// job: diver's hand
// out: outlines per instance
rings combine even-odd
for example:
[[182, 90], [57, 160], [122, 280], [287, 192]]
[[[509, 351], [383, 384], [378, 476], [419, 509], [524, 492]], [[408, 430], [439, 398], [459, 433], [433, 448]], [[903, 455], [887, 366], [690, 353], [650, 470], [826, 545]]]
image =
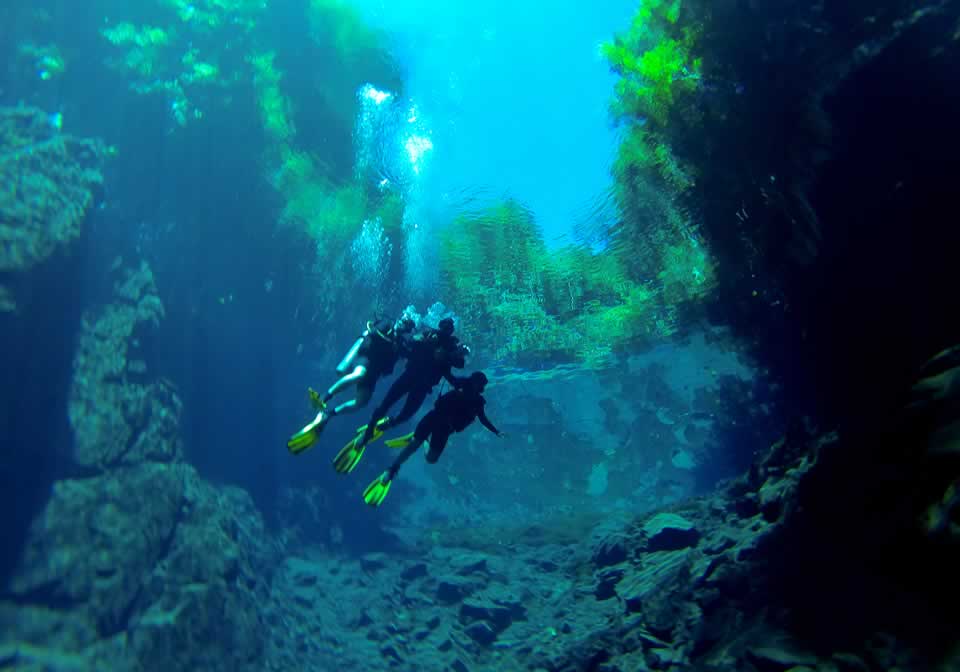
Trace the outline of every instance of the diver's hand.
[[498, 432], [495, 436], [500, 439], [503, 439], [507, 438], [508, 434], [504, 432]]

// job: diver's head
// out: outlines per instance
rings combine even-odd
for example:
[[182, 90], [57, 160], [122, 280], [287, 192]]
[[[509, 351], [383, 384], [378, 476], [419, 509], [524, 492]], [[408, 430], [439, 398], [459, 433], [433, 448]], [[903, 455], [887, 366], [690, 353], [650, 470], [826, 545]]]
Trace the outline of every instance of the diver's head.
[[467, 356], [470, 354], [470, 349], [465, 345], [458, 342], [450, 357], [450, 361], [452, 368], [464, 368]]
[[438, 325], [438, 331], [441, 335], [446, 336], [450, 336], [453, 334], [455, 325], [454, 324], [454, 320], [448, 317], [441, 320]]
[[415, 322], [405, 311], [397, 320], [394, 325], [394, 331], [398, 333], [410, 333], [415, 327]]
[[469, 378], [469, 382], [474, 391], [481, 393], [483, 392], [488, 382], [487, 376], [482, 371], [475, 371]]

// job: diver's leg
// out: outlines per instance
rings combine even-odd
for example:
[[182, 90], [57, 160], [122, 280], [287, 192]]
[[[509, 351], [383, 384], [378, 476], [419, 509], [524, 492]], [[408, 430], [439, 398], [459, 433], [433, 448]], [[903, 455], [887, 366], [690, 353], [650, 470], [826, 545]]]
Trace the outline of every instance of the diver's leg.
[[375, 381], [371, 380], [371, 376], [366, 376], [356, 383], [356, 397], [338, 406], [329, 412], [331, 416], [343, 413], [352, 413], [366, 406], [369, 402], [375, 385]]
[[357, 365], [352, 372], [342, 377], [330, 387], [323, 398], [323, 403], [326, 404], [337, 394], [347, 387], [356, 384], [366, 376], [367, 372], [366, 366], [361, 365]]
[[432, 433], [429, 444], [429, 449], [426, 455], [426, 461], [431, 464], [436, 463], [444, 450], [450, 435], [449, 430], [436, 430]]
[[[328, 421], [340, 412], [352, 410], [356, 400], [351, 401], [336, 408], [329, 408], [328, 403], [334, 395], [341, 391], [351, 384], [356, 384], [358, 388], [358, 397], [362, 396], [360, 390], [375, 384], [375, 377], [368, 374], [367, 368], [363, 365], [357, 365], [353, 371], [336, 382], [327, 392], [323, 399], [319, 410], [313, 420], [288, 441], [288, 447], [292, 452], [297, 453], [304, 451], [314, 443]], [[315, 392], [311, 389], [311, 397], [316, 403]]]
[[392, 480], [396, 475], [401, 467], [419, 448], [422, 444], [424, 440], [415, 439], [406, 446], [387, 471], [387, 476], [386, 481]]
[[390, 408], [403, 396], [408, 393], [409, 387], [409, 379], [402, 374], [390, 387], [385, 397], [375, 409], [367, 426], [361, 442], [364, 445], [372, 439], [374, 430], [378, 421], [385, 417]]
[[400, 413], [390, 419], [389, 425], [394, 426], [401, 424], [413, 417], [422, 405], [430, 391], [428, 388], [422, 388], [410, 390]]
[[396, 475], [400, 468], [419, 448], [430, 435], [433, 429], [437, 416], [435, 411], [430, 411], [418, 424], [415, 430], [413, 440], [405, 447], [403, 451], [395, 460], [386, 473], [386, 481], [392, 480]]

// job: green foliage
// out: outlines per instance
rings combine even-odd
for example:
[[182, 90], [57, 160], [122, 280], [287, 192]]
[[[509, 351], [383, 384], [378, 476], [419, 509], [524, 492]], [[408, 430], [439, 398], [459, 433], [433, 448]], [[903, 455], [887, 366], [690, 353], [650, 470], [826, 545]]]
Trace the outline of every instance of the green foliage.
[[308, 8], [308, 21], [312, 38], [319, 44], [330, 44], [335, 50], [341, 60], [341, 65], [347, 69], [355, 67], [359, 61], [373, 53], [382, 51], [383, 35], [368, 26], [353, 6], [344, 0], [310, 0]]
[[337, 124], [351, 129], [359, 111], [356, 95], [357, 88], [368, 82], [397, 94], [402, 83], [397, 75], [397, 70], [385, 47], [386, 42], [383, 34], [369, 27], [351, 3], [344, 0], [309, 0], [306, 19], [310, 37], [317, 61], [325, 65], [323, 76], [312, 81], [314, 105], [322, 107], [325, 114], [332, 115]]
[[281, 220], [299, 224], [315, 243], [321, 256], [341, 253], [360, 229], [364, 220], [369, 216], [370, 210], [367, 194], [362, 187], [354, 183], [337, 186], [330, 185], [312, 175], [312, 178], [296, 184], [286, 193], [287, 199]]
[[[265, 52], [253, 55], [248, 59], [253, 69], [254, 80], [262, 122], [266, 132], [276, 144], [285, 146], [293, 136], [294, 130], [291, 119], [290, 102], [282, 93], [280, 89], [281, 76], [275, 66], [276, 52]], [[287, 154], [284, 158], [284, 167], [288, 167], [298, 173], [306, 172], [306, 167], [296, 165], [297, 157]], [[292, 162], [290, 166], [286, 166], [288, 161]]]
[[[285, 76], [278, 66], [277, 52], [264, 51], [248, 56], [262, 122], [268, 145], [264, 160], [266, 174], [284, 201], [280, 222], [298, 227], [312, 239], [322, 260], [329, 262], [343, 251], [366, 219], [379, 217], [388, 234], [399, 230], [402, 217], [402, 202], [397, 198], [375, 198], [356, 182], [343, 182], [344, 176], [335, 175], [321, 154], [307, 151], [299, 145], [295, 120], [296, 104], [284, 91]], [[330, 133], [342, 129], [346, 134], [352, 130], [357, 112], [356, 90], [365, 80], [365, 69], [369, 67], [366, 57], [373, 53], [381, 53], [380, 36], [365, 25], [353, 8], [338, 0], [310, 0], [306, 5], [306, 23], [315, 52], [313, 56], [324, 65], [323, 77], [317, 79], [311, 91], [311, 104], [320, 107], [324, 116], [331, 119]]]
[[441, 245], [441, 276], [446, 302], [457, 307], [466, 339], [495, 358], [519, 363], [548, 360], [575, 360], [591, 366], [606, 366], [618, 350], [657, 333], [658, 289], [632, 281], [615, 250], [598, 253], [574, 246], [548, 251], [531, 213], [514, 201], [505, 201], [477, 214], [459, 217], [443, 234]]
[[220, 28], [226, 22], [236, 26], [241, 25], [248, 29], [254, 27], [256, 15], [266, 9], [267, 4], [266, 0], [163, 0], [164, 4], [172, 8], [182, 22], [191, 24], [197, 30]]
[[167, 50], [173, 39], [172, 34], [162, 28], [151, 26], [136, 26], [130, 23], [120, 23], [108, 28], [101, 29], [101, 34], [113, 45], [126, 49], [123, 59], [118, 66], [145, 78], [164, 75], [169, 67], [164, 60], [167, 56]]
[[700, 32], [693, 26], [680, 27], [681, 0], [664, 1], [660, 0], [647, 1], [641, 5], [628, 32], [602, 45], [601, 50], [613, 70], [622, 77], [617, 86], [617, 112], [622, 115], [643, 118], [661, 125], [666, 124], [675, 107], [686, 95], [695, 91], [701, 76], [701, 60], [693, 55]]
[[626, 125], [612, 169], [620, 221], [611, 238], [611, 245], [632, 280], [657, 286], [657, 307], [651, 335], [665, 336], [674, 332], [678, 305], [703, 298], [715, 284], [715, 265], [685, 204], [696, 183], [696, 172], [678, 156], [676, 143], [692, 125], [699, 124], [694, 97], [702, 75], [702, 61], [698, 54], [701, 28], [692, 18], [692, 0], [646, 0], [639, 9], [628, 32], [603, 46], [603, 52], [612, 68], [619, 76], [612, 113]]

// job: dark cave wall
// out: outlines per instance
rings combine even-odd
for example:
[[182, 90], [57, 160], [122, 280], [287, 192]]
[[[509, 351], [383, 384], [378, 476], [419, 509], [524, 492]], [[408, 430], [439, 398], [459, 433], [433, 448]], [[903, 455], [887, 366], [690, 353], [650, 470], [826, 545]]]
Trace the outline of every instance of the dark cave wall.
[[[960, 97], [954, 84], [960, 76], [960, 50], [954, 35], [960, 15], [960, 2], [940, 3], [936, 11], [918, 13], [910, 3], [886, 2], [874, 7], [848, 7], [846, 12], [822, 6], [752, 8], [744, 2], [718, 5], [708, 46], [743, 84], [741, 94], [705, 101], [703, 129], [679, 136], [682, 154], [703, 172], [694, 197], [703, 215], [705, 233], [721, 264], [721, 283], [711, 313], [715, 321], [732, 325], [759, 362], [783, 383], [781, 404], [795, 414], [808, 414], [828, 425], [864, 422], [897, 406], [921, 364], [945, 347], [960, 340], [960, 302], [949, 278], [960, 236], [955, 220], [954, 188], [960, 139], [952, 127], [960, 116]], [[739, 46], [720, 28], [736, 26], [747, 38]], [[741, 222], [734, 215], [741, 206], [751, 217]]]

